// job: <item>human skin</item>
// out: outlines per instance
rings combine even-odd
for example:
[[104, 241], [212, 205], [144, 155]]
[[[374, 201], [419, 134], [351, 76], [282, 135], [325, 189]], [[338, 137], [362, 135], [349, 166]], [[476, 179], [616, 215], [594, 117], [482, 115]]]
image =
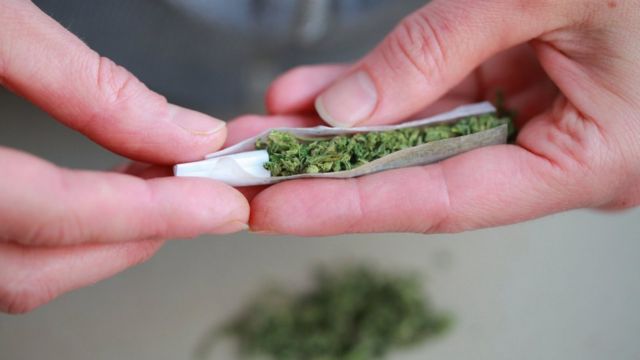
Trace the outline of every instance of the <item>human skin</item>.
[[435, 0], [405, 19], [377, 48], [353, 65], [319, 65], [296, 68], [275, 81], [266, 96], [270, 117], [242, 117], [229, 125], [231, 143], [266, 127], [315, 123], [308, 115], [315, 109], [328, 124], [345, 127], [394, 123], [457, 105], [493, 98], [499, 88], [506, 94], [507, 107], [517, 109], [519, 133], [515, 144], [481, 148], [433, 165], [400, 169], [349, 180], [321, 179], [290, 181], [252, 192], [250, 227], [257, 232], [318, 236], [367, 232], [450, 233], [520, 222], [576, 208], [626, 209], [640, 204], [640, 50], [640, 0], [513, 1]]
[[[15, 313], [27, 312], [65, 292], [94, 283], [147, 259], [157, 251], [164, 239], [193, 237], [204, 233], [217, 234], [229, 233], [246, 228], [249, 212], [247, 200], [235, 189], [213, 181], [166, 177], [168, 168], [136, 164], [111, 172], [93, 172], [59, 168], [43, 160], [13, 149], [0, 146], [0, 311]], [[226, 126], [220, 120], [168, 103], [164, 97], [151, 91], [123, 68], [100, 56], [27, 0], [0, 0], [0, 84], [34, 103], [56, 119], [112, 151], [141, 162], [166, 165], [201, 159], [203, 155], [219, 148], [225, 142]]]

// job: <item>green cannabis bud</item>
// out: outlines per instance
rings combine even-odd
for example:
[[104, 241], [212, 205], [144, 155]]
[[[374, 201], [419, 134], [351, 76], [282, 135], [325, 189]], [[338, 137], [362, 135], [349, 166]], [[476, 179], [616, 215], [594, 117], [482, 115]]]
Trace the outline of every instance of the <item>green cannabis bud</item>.
[[426, 298], [417, 277], [406, 274], [389, 274], [363, 266], [354, 266], [338, 270], [322, 270], [317, 274], [315, 287], [306, 293], [295, 295], [276, 289], [260, 297], [235, 319], [224, 328], [224, 333], [236, 339], [243, 358], [262, 358], [284, 360], [362, 360], [383, 359], [391, 350], [417, 344], [443, 333], [450, 327], [451, 321], [450, 317], [434, 310]]
[[435, 141], [473, 134], [507, 124], [511, 127], [511, 120], [507, 117], [499, 117], [494, 114], [481, 115], [465, 117], [453, 123], [378, 132], [373, 132], [350, 135], [342, 135], [329, 138], [304, 139], [285, 132], [273, 131], [263, 140], [258, 140], [254, 146], [259, 150], [267, 150], [270, 159], [264, 166], [275, 177], [302, 174], [324, 173], [346, 171], [401, 150]]

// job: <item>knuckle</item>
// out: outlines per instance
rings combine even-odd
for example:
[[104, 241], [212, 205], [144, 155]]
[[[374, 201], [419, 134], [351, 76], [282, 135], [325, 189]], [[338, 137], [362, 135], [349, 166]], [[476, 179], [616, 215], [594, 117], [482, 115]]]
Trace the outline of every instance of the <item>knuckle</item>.
[[459, 224], [455, 224], [451, 221], [453, 212], [452, 197], [449, 182], [447, 175], [447, 171], [444, 165], [440, 163], [432, 166], [427, 166], [418, 168], [423, 172], [424, 179], [435, 179], [436, 186], [436, 190], [430, 193], [439, 195], [437, 196], [430, 196], [427, 202], [428, 206], [424, 212], [427, 216], [428, 221], [424, 221], [424, 226], [418, 231], [423, 234], [444, 233], [450, 233], [459, 231]]
[[588, 186], [591, 190], [599, 193], [612, 184], [601, 183], [602, 177], [598, 174], [615, 172], [616, 162], [611, 159], [611, 152], [605, 139], [605, 131], [597, 121], [581, 113], [574, 107], [565, 102], [554, 107], [551, 117], [551, 125], [547, 134], [548, 143], [555, 149], [555, 155], [550, 156], [563, 172], [582, 175], [581, 186]]
[[60, 212], [58, 210], [50, 212], [31, 222], [30, 227], [25, 233], [20, 242], [25, 245], [34, 246], [67, 245], [75, 244], [82, 240], [96, 240], [90, 238], [91, 234], [85, 223], [82, 220], [78, 212], [71, 208], [65, 210]]
[[137, 95], [141, 83], [135, 76], [121, 66], [118, 65], [111, 60], [102, 56], [98, 56], [96, 74], [96, 83], [103, 101], [109, 106], [117, 105]]
[[[95, 87], [92, 91], [95, 95], [95, 105], [88, 116], [80, 123], [75, 125], [76, 130], [96, 136], [102, 137], [101, 133], [108, 127], [116, 133], [125, 133], [130, 132], [130, 125], [126, 121], [140, 113], [142, 106], [150, 116], [159, 120], [163, 120], [172, 115], [166, 98], [148, 89], [140, 80], [127, 70], [107, 58], [95, 54], [89, 62], [91, 77]], [[130, 143], [126, 146], [133, 148], [137, 147], [138, 143]]]
[[575, 194], [578, 202], [576, 207], [594, 207], [614, 197], [615, 193], [627, 176], [620, 168], [620, 162], [606, 139], [608, 130], [601, 125], [598, 121], [582, 113], [572, 105], [565, 98], [559, 98], [551, 111], [531, 123], [531, 131], [523, 131], [518, 138], [518, 144], [548, 163], [549, 167], [539, 168], [540, 176], [552, 182], [553, 187], [566, 194]]
[[432, 12], [427, 12], [422, 10], [411, 15], [402, 21], [383, 46], [383, 55], [395, 69], [398, 65], [401, 68], [411, 67], [422, 76], [426, 78], [431, 78], [441, 73], [446, 63], [447, 58], [446, 49], [444, 46], [442, 29], [436, 15]]
[[367, 203], [367, 197], [362, 187], [362, 183], [356, 179], [354, 180], [349, 180], [353, 191], [351, 193], [353, 198], [350, 202], [353, 206], [353, 211], [350, 212], [353, 214], [353, 219], [351, 223], [348, 227], [348, 233], [354, 232], [358, 232], [359, 229], [366, 228], [366, 224], [369, 219], [367, 209], [369, 209], [369, 205]]
[[81, 223], [69, 218], [65, 218], [63, 219], [49, 220], [37, 222], [35, 223], [25, 237], [23, 243], [30, 246], [47, 246], [52, 244], [65, 245], [76, 243], [77, 235], [82, 228]]

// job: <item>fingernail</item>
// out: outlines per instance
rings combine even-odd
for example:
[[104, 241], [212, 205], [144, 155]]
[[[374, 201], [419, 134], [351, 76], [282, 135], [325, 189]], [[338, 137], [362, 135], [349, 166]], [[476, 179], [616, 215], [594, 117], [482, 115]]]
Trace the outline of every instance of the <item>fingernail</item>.
[[204, 136], [210, 135], [219, 131], [226, 127], [226, 123], [225, 122], [211, 117], [207, 115], [191, 110], [182, 108], [174, 105], [171, 105], [173, 113], [172, 119], [174, 123], [189, 132], [195, 135]]
[[377, 90], [370, 76], [364, 71], [358, 71], [337, 82], [316, 99], [316, 109], [323, 120], [335, 127], [351, 127], [367, 119], [372, 114], [376, 107], [378, 99]]
[[249, 230], [249, 227], [247, 223], [240, 221], [232, 221], [215, 228], [212, 232], [211, 230], [211, 234], [226, 234], [235, 233], [237, 232]]

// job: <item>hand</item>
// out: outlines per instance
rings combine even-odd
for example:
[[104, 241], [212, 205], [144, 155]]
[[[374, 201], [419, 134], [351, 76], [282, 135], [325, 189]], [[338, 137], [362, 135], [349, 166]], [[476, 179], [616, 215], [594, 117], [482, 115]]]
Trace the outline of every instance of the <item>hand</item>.
[[[227, 233], [242, 229], [248, 220], [248, 205], [246, 199], [234, 189], [212, 181], [156, 177], [166, 175], [166, 167], [135, 165], [119, 173], [102, 173], [58, 168], [51, 164], [15, 150], [0, 148], [0, 311], [19, 313], [31, 310], [62, 293], [100, 280], [147, 259], [161, 246], [162, 239], [192, 237], [204, 233]], [[218, 148], [225, 140], [226, 130], [223, 122], [199, 113], [170, 104], [161, 96], [151, 91], [124, 69], [97, 54], [28, 1], [0, 0], [0, 84], [24, 96], [62, 122], [84, 134], [109, 149], [133, 159], [158, 164], [169, 164], [200, 159], [203, 155]]]
[[[298, 68], [284, 75], [272, 85], [267, 98], [268, 109], [275, 115], [309, 113], [315, 107], [324, 121], [336, 126], [387, 124], [458, 105], [494, 97], [497, 89], [505, 91], [508, 107], [519, 110], [517, 144], [482, 148], [433, 165], [395, 170], [351, 180], [305, 180], [282, 183], [262, 191], [252, 201], [251, 228], [256, 231], [312, 236], [362, 232], [454, 232], [513, 223], [575, 208], [625, 209], [640, 204], [640, 41], [640, 2], [631, 0], [511, 1], [435, 0], [407, 18], [371, 53], [352, 66], [324, 65]], [[229, 129], [246, 129], [260, 122], [278, 126], [281, 116], [273, 120], [242, 118]], [[291, 124], [299, 120], [290, 116], [286, 121]]]

